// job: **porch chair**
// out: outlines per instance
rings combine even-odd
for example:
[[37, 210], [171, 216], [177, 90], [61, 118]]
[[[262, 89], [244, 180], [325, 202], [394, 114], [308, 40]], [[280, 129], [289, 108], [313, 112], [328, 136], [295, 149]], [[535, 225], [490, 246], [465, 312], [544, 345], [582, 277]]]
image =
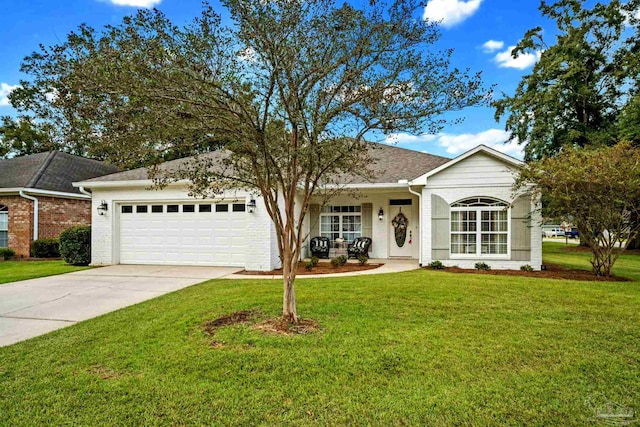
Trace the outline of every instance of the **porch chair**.
[[366, 255], [364, 256], [369, 257], [369, 249], [372, 242], [372, 239], [368, 237], [357, 237], [352, 243], [348, 244], [347, 250], [348, 258], [357, 258], [361, 255]]
[[310, 241], [310, 248], [312, 256], [320, 258], [329, 258], [330, 244], [330, 239], [326, 237], [321, 237], [313, 237]]

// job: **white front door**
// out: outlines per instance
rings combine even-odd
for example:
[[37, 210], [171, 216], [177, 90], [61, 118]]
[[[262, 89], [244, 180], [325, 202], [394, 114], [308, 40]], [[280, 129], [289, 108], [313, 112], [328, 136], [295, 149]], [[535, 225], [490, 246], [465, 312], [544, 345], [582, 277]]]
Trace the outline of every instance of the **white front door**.
[[417, 224], [413, 214], [413, 205], [391, 205], [388, 210], [389, 214], [389, 257], [411, 257], [413, 254], [413, 248], [417, 243], [418, 236], [416, 232], [417, 228]]

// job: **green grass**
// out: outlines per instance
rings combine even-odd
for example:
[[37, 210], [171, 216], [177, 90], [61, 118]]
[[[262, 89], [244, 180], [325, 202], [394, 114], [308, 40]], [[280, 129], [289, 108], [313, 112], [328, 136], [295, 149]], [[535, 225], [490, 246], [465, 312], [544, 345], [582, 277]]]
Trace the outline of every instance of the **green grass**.
[[[591, 265], [589, 261], [591, 258], [591, 251], [587, 248], [579, 248], [574, 244], [569, 244], [554, 242], [545, 242], [543, 245], [543, 262], [571, 268], [582, 269], [591, 271]], [[640, 251], [625, 251], [618, 259], [614, 265], [613, 274], [619, 276], [629, 278], [636, 281], [640, 281]]]
[[274, 280], [218, 280], [201, 284], [0, 350], [0, 425], [398, 425], [586, 425], [593, 411], [584, 404], [590, 396], [640, 408], [640, 282], [577, 282], [501, 276], [456, 274], [424, 270], [390, 275], [298, 280], [297, 286], [299, 314], [318, 320], [323, 331], [310, 335], [270, 336], [243, 325], [220, 329], [215, 339], [225, 345], [216, 349], [200, 326], [206, 321], [240, 309], [260, 308], [265, 316], [277, 316], [281, 302], [281, 284]]
[[79, 267], [70, 265], [60, 260], [53, 260], [51, 261], [0, 261], [0, 284], [60, 274], [81, 270], [89, 268], [87, 267]]

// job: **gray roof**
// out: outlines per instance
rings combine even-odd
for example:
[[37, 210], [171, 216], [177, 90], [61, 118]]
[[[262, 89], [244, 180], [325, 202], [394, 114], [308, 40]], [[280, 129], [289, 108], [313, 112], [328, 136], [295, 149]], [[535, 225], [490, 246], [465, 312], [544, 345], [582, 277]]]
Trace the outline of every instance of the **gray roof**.
[[[396, 183], [402, 179], [412, 180], [452, 160], [447, 158], [389, 145], [376, 143], [371, 143], [370, 152], [375, 161], [371, 166], [374, 177], [366, 182], [371, 183]], [[103, 176], [89, 180], [91, 182], [149, 180], [148, 171], [145, 167]], [[166, 162], [160, 165], [160, 170], [175, 170], [192, 158], [186, 158]], [[212, 159], [221, 159], [228, 155], [227, 151], [223, 150], [200, 155]], [[345, 177], [345, 183], [352, 183], [356, 184], [363, 183], [361, 179], [355, 181], [351, 178]]]
[[26, 188], [71, 193], [79, 193], [79, 189], [72, 186], [72, 182], [85, 180], [119, 171], [118, 167], [98, 161], [57, 151], [52, 151], [0, 160], [0, 188]]

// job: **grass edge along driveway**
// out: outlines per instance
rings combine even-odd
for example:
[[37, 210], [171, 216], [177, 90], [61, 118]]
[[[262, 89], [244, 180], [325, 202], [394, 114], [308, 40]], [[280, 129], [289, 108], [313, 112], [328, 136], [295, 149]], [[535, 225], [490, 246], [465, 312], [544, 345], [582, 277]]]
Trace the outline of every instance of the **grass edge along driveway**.
[[62, 260], [47, 260], [45, 261], [0, 261], [0, 285], [7, 283], [67, 273], [86, 269], [90, 267], [71, 266]]

